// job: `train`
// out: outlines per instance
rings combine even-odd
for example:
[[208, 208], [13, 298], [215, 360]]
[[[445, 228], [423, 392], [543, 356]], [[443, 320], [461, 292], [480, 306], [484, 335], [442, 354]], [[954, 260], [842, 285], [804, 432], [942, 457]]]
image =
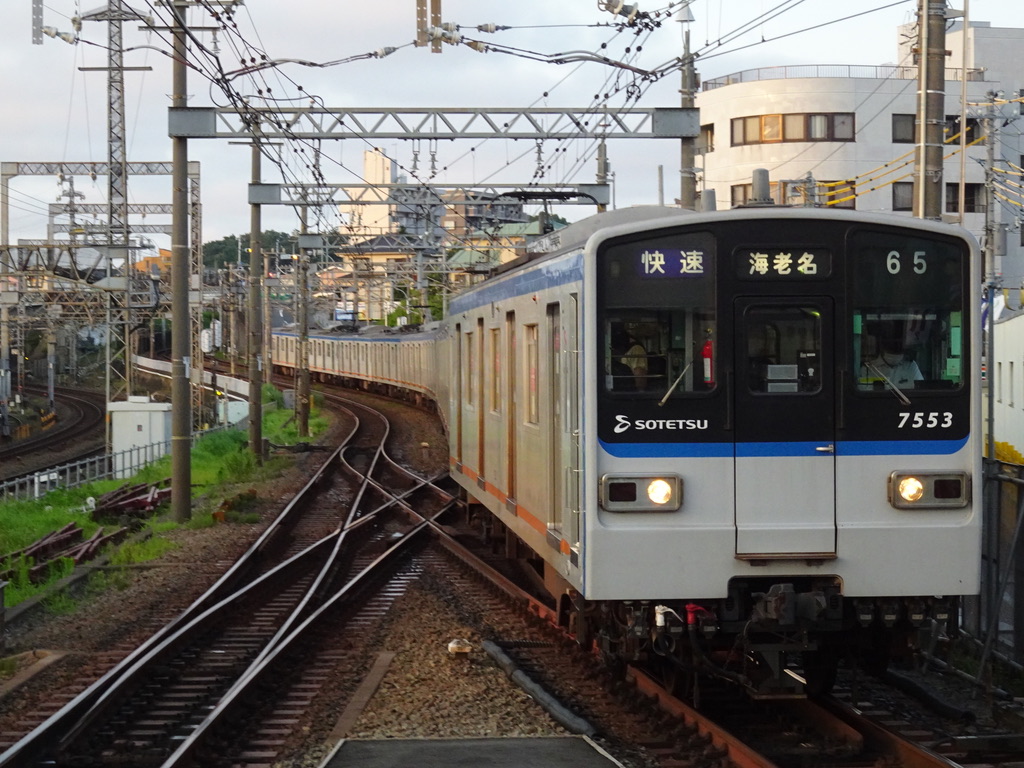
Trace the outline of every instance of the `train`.
[[[977, 241], [966, 231], [950, 224], [848, 210], [755, 206], [707, 213], [645, 205], [597, 214], [547, 236], [542, 247], [451, 298], [447, 317], [416, 334], [311, 334], [307, 361], [313, 378], [436, 404], [449, 438], [451, 475], [483, 516], [487, 535], [542, 583], [567, 633], [611, 659], [647, 664], [681, 695], [693, 696], [706, 676], [735, 682], [756, 698], [800, 697], [829, 690], [844, 659], [873, 672], [955, 627], [961, 597], [979, 592], [982, 542], [980, 420], [981, 279]], [[292, 373], [299, 358], [296, 334], [274, 332], [273, 367]]]

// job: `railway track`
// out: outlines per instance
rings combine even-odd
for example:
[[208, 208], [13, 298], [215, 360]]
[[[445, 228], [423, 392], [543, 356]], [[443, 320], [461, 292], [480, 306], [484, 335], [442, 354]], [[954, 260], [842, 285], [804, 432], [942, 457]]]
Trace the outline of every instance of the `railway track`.
[[[0, 443], [0, 481], [12, 480], [54, 465], [54, 456], [60, 454], [61, 460], [67, 462], [93, 455], [103, 446], [106, 409], [105, 396], [101, 393], [58, 387], [54, 391], [59, 417], [52, 427], [26, 438], [12, 442]], [[26, 387], [31, 394], [45, 396], [47, 391], [43, 388]]]
[[[393, 486], [398, 469], [389, 463], [382, 446], [387, 436], [386, 423], [364, 408], [359, 415], [351, 413], [353, 430], [246, 554], [201, 598], [1, 756], [0, 765], [29, 765], [52, 760], [138, 761], [146, 766], [168, 753], [195, 724], [197, 714], [213, 707], [244, 673], [339, 589], [337, 581], [353, 571], [363, 572], [362, 561], [373, 548], [374, 532], [393, 529], [403, 514], [396, 504], [380, 503], [381, 485], [371, 479], [376, 473]], [[408, 478], [398, 494], [409, 499], [433, 487], [421, 478]], [[345, 508], [339, 502], [341, 475], [348, 472], [352, 502]], [[351, 464], [364, 464], [365, 482], [355, 487], [350, 481], [361, 474]], [[126, 718], [131, 711], [135, 720], [121, 720], [111, 729], [110, 718]], [[160, 745], [140, 742], [161, 733]], [[133, 734], [127, 742], [118, 739], [120, 733]], [[356, 461], [343, 461], [350, 450]]]
[[860, 690], [827, 705], [774, 702], [762, 705], [704, 693], [705, 708], [699, 713], [675, 699], [644, 670], [610, 668], [555, 627], [551, 608], [491, 568], [462, 544], [474, 535], [453, 517], [433, 520], [448, 501], [432, 484], [393, 465], [383, 448], [388, 424], [358, 402], [328, 394], [329, 400], [348, 409], [348, 434], [266, 532], [206, 595], [135, 650], [118, 649], [102, 662], [110, 671], [71, 702], [55, 702], [47, 720], [0, 756], [0, 766], [107, 764], [136, 765], [268, 765], [303, 755], [313, 732], [320, 744], [342, 739], [352, 727], [358, 683], [368, 675], [391, 607], [413, 583], [429, 581], [465, 623], [481, 622], [481, 633], [518, 670], [550, 692], [563, 709], [614, 746], [627, 751], [638, 746], [649, 765], [768, 766], [945, 766], [963, 764], [1005, 764], [1023, 754], [1011, 735], [951, 739], [941, 723], [922, 729], [923, 716], [881, 706], [878, 696]]

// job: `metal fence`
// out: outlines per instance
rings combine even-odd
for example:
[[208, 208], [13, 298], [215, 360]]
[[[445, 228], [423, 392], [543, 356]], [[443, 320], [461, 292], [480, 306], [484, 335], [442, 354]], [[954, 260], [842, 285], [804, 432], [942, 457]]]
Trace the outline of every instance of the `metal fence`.
[[986, 474], [984, 491], [985, 515], [982, 569], [982, 590], [980, 596], [965, 606], [965, 630], [974, 637], [984, 641], [986, 653], [997, 653], [1018, 664], [1024, 664], [1024, 592], [1017, 594], [1016, 583], [1024, 578], [1024, 544], [1021, 540], [1024, 524], [1024, 466], [1000, 461], [986, 462]]
[[[912, 80], [918, 78], [917, 66], [904, 66], [886, 65], [882, 66], [860, 65], [792, 65], [767, 67], [745, 70], [720, 77], [702, 81], [702, 88], [706, 91], [733, 84], [768, 80], [806, 78], [858, 78]], [[962, 77], [963, 70], [959, 68], [945, 68], [945, 81], [959, 81]], [[984, 69], [968, 69], [967, 74], [967, 81], [984, 81]]]
[[[36, 499], [57, 488], [72, 488], [97, 481], [130, 477], [170, 452], [170, 441], [165, 441], [110, 454], [106, 453], [38, 471], [0, 484], [0, 501]], [[192, 443], [206, 435], [229, 428], [221, 426], [192, 434]]]

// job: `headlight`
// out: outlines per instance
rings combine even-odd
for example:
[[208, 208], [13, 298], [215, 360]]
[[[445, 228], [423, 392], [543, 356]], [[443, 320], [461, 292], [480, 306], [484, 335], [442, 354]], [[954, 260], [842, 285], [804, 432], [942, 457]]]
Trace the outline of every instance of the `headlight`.
[[681, 478], [675, 475], [667, 475], [616, 474], [602, 476], [600, 488], [601, 508], [615, 512], [644, 511], [673, 511], [679, 509], [682, 503], [683, 482]]
[[957, 508], [965, 508], [970, 500], [970, 476], [966, 473], [907, 472], [898, 471], [890, 474], [888, 482], [888, 498], [891, 505], [898, 509]]
[[900, 479], [897, 488], [898, 494], [903, 501], [912, 503], [920, 500], [924, 492], [924, 485], [919, 478], [911, 476]]
[[647, 495], [649, 500], [655, 504], [662, 506], [671, 502], [673, 495], [673, 490], [672, 485], [663, 479], [654, 479], [647, 487]]

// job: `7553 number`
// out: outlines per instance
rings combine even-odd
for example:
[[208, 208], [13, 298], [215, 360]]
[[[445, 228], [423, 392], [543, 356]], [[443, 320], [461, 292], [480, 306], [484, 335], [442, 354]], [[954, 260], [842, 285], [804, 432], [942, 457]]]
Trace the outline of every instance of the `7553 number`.
[[953, 422], [953, 414], [950, 412], [930, 412], [926, 413], [920, 412], [915, 413], [905, 412], [899, 414], [899, 421], [898, 428], [911, 428], [915, 429], [924, 428], [948, 428], [952, 426]]

